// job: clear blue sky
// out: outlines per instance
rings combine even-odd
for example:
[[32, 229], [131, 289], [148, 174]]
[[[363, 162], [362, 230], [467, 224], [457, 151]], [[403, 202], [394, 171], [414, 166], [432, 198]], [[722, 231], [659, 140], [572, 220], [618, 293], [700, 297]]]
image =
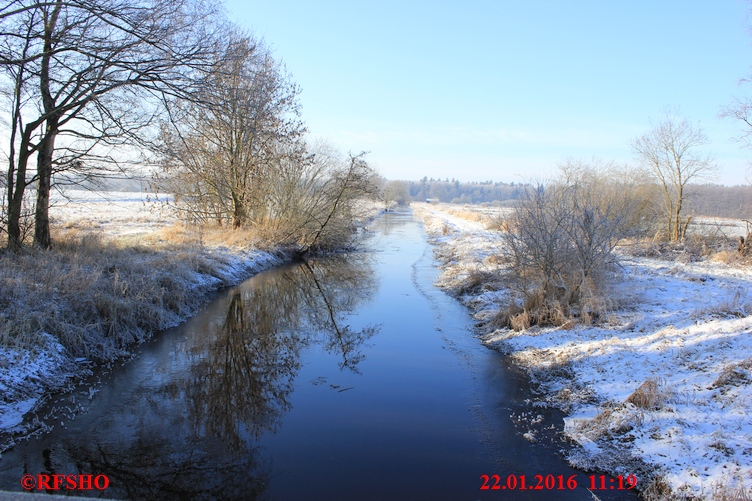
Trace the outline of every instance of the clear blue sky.
[[343, 1], [229, 0], [226, 5], [230, 18], [264, 40], [301, 88], [302, 114], [313, 136], [326, 138], [344, 151], [370, 151], [369, 159], [387, 179], [454, 178], [466, 181], [516, 181], [548, 175], [565, 158], [634, 161], [629, 141], [647, 131], [666, 106], [678, 107], [691, 121], [701, 124], [712, 141], [707, 149], [715, 155], [722, 170], [714, 182], [742, 184], [752, 152], [731, 139], [743, 130], [739, 123], [717, 117], [721, 107], [730, 103], [734, 95], [752, 95], [752, 86], [740, 86], [739, 80], [752, 74], [751, 3], [740, 0], [517, 1], [437, 1], [417, 0]]

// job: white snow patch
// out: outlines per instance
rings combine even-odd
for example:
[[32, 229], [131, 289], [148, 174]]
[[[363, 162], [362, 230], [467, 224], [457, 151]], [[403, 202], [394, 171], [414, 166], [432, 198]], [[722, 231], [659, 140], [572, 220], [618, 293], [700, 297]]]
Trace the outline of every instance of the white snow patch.
[[55, 387], [49, 383], [56, 381], [60, 382], [70, 375], [67, 369], [67, 361], [64, 349], [52, 335], [42, 333], [43, 344], [33, 353], [10, 348], [0, 348], [0, 394], [2, 398], [0, 402], [0, 430], [10, 432], [20, 428], [25, 414], [32, 410], [37, 404], [42, 394], [41, 384], [45, 384]]

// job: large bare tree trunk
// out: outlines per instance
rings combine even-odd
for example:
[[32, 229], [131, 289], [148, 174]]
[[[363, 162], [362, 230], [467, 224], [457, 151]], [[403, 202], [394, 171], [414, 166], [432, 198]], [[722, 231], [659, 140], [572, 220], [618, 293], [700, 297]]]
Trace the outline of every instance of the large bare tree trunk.
[[246, 209], [243, 201], [241, 197], [233, 194], [233, 228], [237, 229], [243, 226], [247, 219]]
[[[18, 251], [22, 247], [23, 239], [21, 232], [21, 219], [24, 193], [26, 186], [26, 175], [30, 149], [29, 145], [30, 141], [30, 130], [26, 129], [23, 133], [19, 153], [18, 163], [16, 167], [15, 183], [9, 182], [8, 198], [8, 247], [13, 251]], [[9, 176], [9, 181], [13, 178]]]
[[57, 120], [53, 118], [48, 120], [48, 124], [46, 128], [46, 133], [40, 145], [37, 160], [37, 171], [38, 179], [35, 218], [35, 229], [34, 240], [35, 244], [43, 248], [50, 248], [51, 242], [49, 212], [53, 156], [54, 150], [54, 144], [57, 131]]
[[53, 48], [53, 36], [62, 4], [62, 0], [57, 0], [50, 14], [45, 13], [44, 20], [44, 46], [41, 60], [40, 83], [40, 92], [46, 117], [44, 135], [39, 146], [37, 161], [37, 173], [38, 179], [35, 221], [35, 244], [43, 248], [49, 248], [51, 244], [49, 221], [49, 207], [53, 158], [55, 138], [58, 132], [59, 111], [51, 91], [50, 70], [50, 65]]

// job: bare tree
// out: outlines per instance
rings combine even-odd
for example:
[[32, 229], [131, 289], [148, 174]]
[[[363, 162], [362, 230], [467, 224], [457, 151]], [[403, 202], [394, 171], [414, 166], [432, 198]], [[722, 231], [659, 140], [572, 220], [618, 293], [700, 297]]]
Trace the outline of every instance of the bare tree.
[[[752, 147], [752, 98], [742, 98], [736, 97], [731, 104], [721, 109], [720, 118], [731, 118], [742, 122], [745, 126], [740, 136], [734, 138], [741, 142], [748, 148]], [[752, 164], [747, 169], [745, 179], [752, 186]], [[750, 84], [750, 80], [746, 79], [743, 81]]]
[[699, 148], [710, 142], [701, 127], [692, 124], [675, 109], [667, 109], [661, 122], [654, 126], [651, 131], [635, 139], [632, 144], [632, 148], [643, 166], [648, 170], [659, 185], [662, 195], [667, 237], [671, 241], [681, 240], [684, 236], [692, 217], [684, 217], [682, 210], [686, 196], [685, 187], [691, 181], [701, 179], [715, 172], [717, 168], [712, 155], [699, 151]]
[[355, 155], [349, 153], [346, 165], [335, 166], [316, 186], [311, 186], [315, 190], [308, 193], [309, 204], [304, 211], [307, 215], [307, 225], [302, 228], [304, 237], [299, 244], [299, 254], [304, 255], [311, 250], [342, 247], [348, 244], [355, 230], [354, 225], [359, 203], [364, 199], [377, 197], [378, 191], [375, 173], [365, 160], [365, 151]]
[[731, 118], [742, 122], [745, 126], [741, 134], [736, 139], [742, 142], [747, 146], [752, 146], [752, 99], [736, 97], [731, 104], [722, 108], [720, 114], [721, 118]]
[[[84, 175], [96, 169], [119, 164], [116, 146], [141, 142], [158, 114], [161, 102], [173, 96], [189, 97], [193, 94], [209, 62], [208, 56], [216, 44], [211, 30], [217, 12], [212, 4], [189, 0], [55, 0], [51, 1], [13, 0], [0, 5], [0, 68], [14, 88], [11, 100], [10, 160], [8, 174], [8, 246], [17, 250], [21, 245], [19, 219], [26, 187], [36, 185], [35, 242], [42, 247], [50, 246], [49, 215], [50, 191], [56, 173], [77, 171]], [[36, 156], [36, 167], [33, 173], [28, 164]]]
[[384, 204], [384, 208], [387, 210], [392, 209], [394, 205], [401, 206], [407, 205], [410, 197], [408, 185], [405, 181], [397, 180], [384, 180], [382, 189], [381, 190], [381, 198]]
[[360, 153], [343, 160], [332, 148], [322, 145], [309, 146], [304, 140], [305, 128], [299, 117], [298, 89], [264, 46], [248, 35], [237, 30], [231, 33], [229, 44], [216, 54], [212, 70], [198, 101], [177, 100], [171, 110], [171, 121], [162, 128], [163, 171], [156, 180], [168, 191], [175, 194], [175, 208], [200, 224], [230, 222], [233, 228], [254, 228], [262, 238], [280, 245], [294, 247], [302, 256], [310, 251], [346, 246], [351, 238], [359, 199], [375, 194], [374, 174]]
[[164, 171], [167, 188], [183, 201], [177, 207], [189, 213], [193, 219], [204, 222], [210, 220], [220, 223], [229, 218], [235, 228], [265, 219], [267, 187], [274, 167], [283, 163], [297, 163], [306, 161], [304, 147], [300, 139], [305, 129], [299, 118], [298, 90], [266, 47], [246, 34], [234, 29], [229, 38], [227, 45], [215, 54], [211, 72], [205, 86], [199, 92], [200, 100], [177, 99], [171, 113], [171, 121], [162, 128]]

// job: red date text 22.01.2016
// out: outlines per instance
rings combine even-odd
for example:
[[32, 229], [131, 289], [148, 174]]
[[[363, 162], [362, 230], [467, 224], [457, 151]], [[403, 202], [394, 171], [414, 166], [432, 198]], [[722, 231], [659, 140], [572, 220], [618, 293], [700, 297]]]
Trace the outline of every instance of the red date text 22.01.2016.
[[[572, 490], [578, 487], [577, 475], [571, 475], [567, 477], [563, 475], [543, 475], [539, 474], [529, 477], [522, 475], [507, 475], [502, 482], [502, 476], [494, 474], [490, 476], [483, 473], [480, 477], [482, 484], [479, 490]], [[586, 477], [588, 481], [584, 484], [591, 490], [625, 490], [634, 489], [637, 485], [637, 476], [631, 475], [612, 477], [591, 475]]]

